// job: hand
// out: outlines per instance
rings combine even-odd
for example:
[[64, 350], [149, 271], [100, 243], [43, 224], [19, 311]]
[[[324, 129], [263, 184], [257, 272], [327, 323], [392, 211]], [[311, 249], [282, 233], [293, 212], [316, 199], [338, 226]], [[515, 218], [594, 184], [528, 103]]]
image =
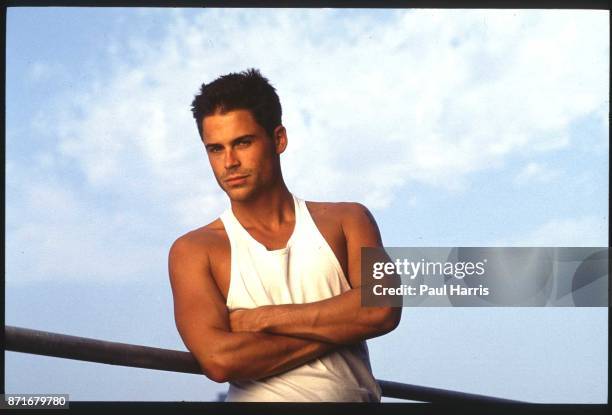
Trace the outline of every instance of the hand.
[[237, 309], [229, 313], [230, 325], [232, 332], [255, 332], [259, 331], [256, 325], [256, 309]]

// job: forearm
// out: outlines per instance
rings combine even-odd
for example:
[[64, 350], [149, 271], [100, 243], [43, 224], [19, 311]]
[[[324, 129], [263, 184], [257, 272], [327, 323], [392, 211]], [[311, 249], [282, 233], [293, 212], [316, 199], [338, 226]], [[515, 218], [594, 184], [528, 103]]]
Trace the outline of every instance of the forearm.
[[362, 307], [361, 302], [361, 294], [359, 289], [352, 289], [338, 296], [315, 302], [303, 304], [292, 304], [264, 306], [249, 310], [241, 310], [246, 313], [240, 324], [232, 330], [248, 330], [275, 334], [279, 334], [339, 344], [350, 344], [363, 340], [381, 335], [393, 329], [399, 320], [400, 310], [383, 307]]
[[219, 330], [214, 337], [215, 349], [205, 357], [214, 366], [216, 381], [251, 380], [263, 378], [290, 370], [329, 352], [339, 346], [329, 343], [288, 336], [265, 333], [245, 332], [230, 332]]

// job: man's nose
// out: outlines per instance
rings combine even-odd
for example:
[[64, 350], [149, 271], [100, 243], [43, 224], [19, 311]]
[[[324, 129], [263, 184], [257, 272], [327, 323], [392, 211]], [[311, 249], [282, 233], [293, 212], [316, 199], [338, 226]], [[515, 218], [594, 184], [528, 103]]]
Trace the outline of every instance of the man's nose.
[[233, 149], [228, 149], [225, 154], [225, 163], [224, 165], [226, 169], [230, 169], [236, 167], [240, 165], [238, 158], [237, 158]]

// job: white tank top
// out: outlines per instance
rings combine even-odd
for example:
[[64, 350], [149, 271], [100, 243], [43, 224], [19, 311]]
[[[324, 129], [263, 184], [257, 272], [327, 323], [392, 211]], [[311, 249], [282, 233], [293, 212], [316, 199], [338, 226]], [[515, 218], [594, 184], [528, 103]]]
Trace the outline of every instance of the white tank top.
[[[228, 236], [231, 248], [231, 263], [230, 284], [226, 305], [230, 311], [241, 308], [253, 308], [265, 305], [284, 304], [296, 304], [313, 302], [336, 296], [351, 288], [334, 253], [316, 226], [307, 208], [305, 201], [293, 196], [295, 211], [295, 225], [294, 230], [285, 248], [270, 251], [250, 235], [239, 222], [229, 207], [220, 217]], [[366, 342], [362, 341], [353, 345], [343, 347], [286, 372], [259, 380], [230, 382], [226, 401], [311, 402], [380, 402], [381, 389], [372, 374]]]

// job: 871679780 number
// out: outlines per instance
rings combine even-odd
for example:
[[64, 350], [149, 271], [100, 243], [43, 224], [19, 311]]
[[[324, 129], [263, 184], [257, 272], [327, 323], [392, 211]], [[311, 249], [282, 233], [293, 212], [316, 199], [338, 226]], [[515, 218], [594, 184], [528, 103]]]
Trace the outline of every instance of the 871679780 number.
[[69, 398], [67, 394], [2, 394], [0, 401], [0, 409], [68, 409], [69, 405]]

